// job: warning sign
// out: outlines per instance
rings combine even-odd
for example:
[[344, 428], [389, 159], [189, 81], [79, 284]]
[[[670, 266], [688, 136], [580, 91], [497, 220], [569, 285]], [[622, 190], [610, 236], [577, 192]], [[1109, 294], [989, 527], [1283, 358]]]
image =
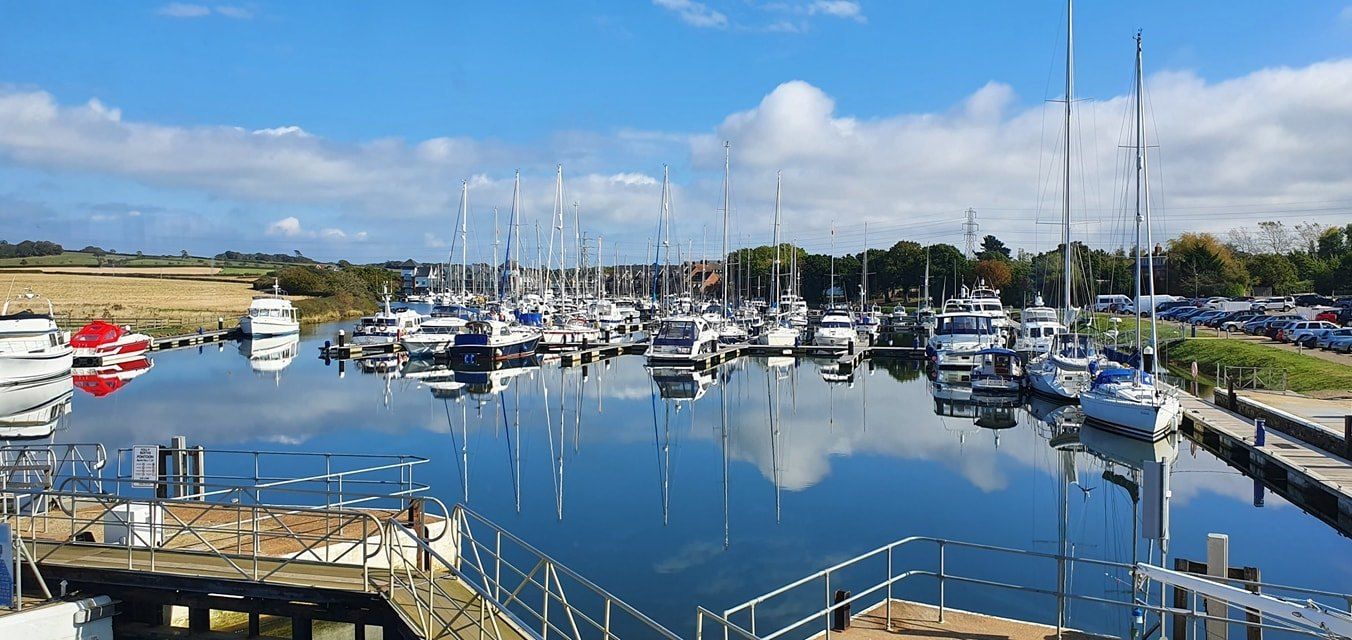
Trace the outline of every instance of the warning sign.
[[132, 449], [132, 478], [134, 487], [143, 488], [154, 487], [159, 478], [158, 468], [159, 452], [159, 445], [134, 445]]

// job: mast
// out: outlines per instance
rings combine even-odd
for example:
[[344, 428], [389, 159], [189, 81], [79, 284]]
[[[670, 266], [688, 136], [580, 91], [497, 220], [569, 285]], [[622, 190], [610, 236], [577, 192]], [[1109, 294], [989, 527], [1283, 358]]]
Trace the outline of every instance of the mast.
[[508, 276], [513, 279], [509, 282], [512, 288], [513, 297], [519, 299], [521, 282], [519, 259], [515, 263], [511, 263], [511, 253], [514, 242], [519, 255], [520, 249], [520, 223], [519, 212], [520, 190], [520, 174], [519, 169], [515, 173], [509, 228], [507, 251], [504, 260], [505, 265], [508, 270]]
[[556, 169], [556, 179], [553, 217], [553, 228], [550, 233], [548, 249], [543, 270], [544, 275], [542, 287], [542, 296], [549, 291], [549, 274], [553, 265], [555, 228], [559, 231], [559, 237], [562, 238], [563, 183], [562, 164], [557, 164]]
[[860, 312], [865, 314], [867, 303], [868, 262], [868, 249], [867, 222], [865, 222], [863, 227], [864, 239], [864, 245], [861, 274], [860, 296], [861, 294]]
[[781, 295], [780, 284], [780, 267], [781, 261], [780, 236], [781, 195], [782, 171], [776, 171], [776, 184], [773, 229], [773, 241], [775, 248], [774, 259], [772, 263], [772, 307], [776, 315], [782, 313], [780, 306]]
[[728, 240], [730, 201], [730, 142], [725, 140], [724, 144], [725, 154], [725, 171], [723, 187], [723, 214], [722, 247], [722, 314], [726, 319], [728, 315]]
[[583, 292], [582, 286], [583, 254], [583, 244], [580, 229], [580, 216], [579, 212], [580, 206], [579, 202], [575, 200], [572, 204], [574, 209], [575, 236], [576, 260], [576, 267], [574, 275], [574, 295], [581, 296]]
[[930, 260], [929, 249], [927, 246], [926, 251], [926, 258], [924, 278], [922, 296], [923, 294], [923, 307], [929, 307], [931, 303], [930, 298], [929, 286], [930, 274]]
[[1070, 209], [1071, 205], [1070, 189], [1071, 185], [1071, 148], [1072, 106], [1074, 94], [1073, 0], [1067, 0], [1067, 24], [1065, 104], [1064, 159], [1063, 220], [1062, 238], [1063, 254], [1063, 308], [1064, 322], [1068, 327], [1072, 325], [1071, 310], [1072, 306], [1071, 281]]
[[[494, 230], [493, 253], [493, 262], [498, 262], [498, 252], [500, 243], [499, 238], [498, 207], [493, 207], [493, 226]], [[494, 297], [501, 300], [502, 288], [500, 278], [494, 278]]]
[[[1150, 319], [1151, 323], [1149, 344], [1143, 346], [1141, 342], [1141, 333], [1138, 311], [1137, 332], [1137, 343], [1141, 351], [1143, 365], [1145, 349], [1155, 352], [1157, 335], [1157, 323], [1155, 297], [1155, 282], [1153, 264], [1153, 243], [1150, 226], [1148, 171], [1148, 150], [1144, 125], [1143, 73], [1142, 33], [1138, 30], [1136, 37], [1136, 71], [1137, 171], [1137, 241], [1139, 246], [1140, 227], [1144, 224], [1146, 236], [1145, 252], [1148, 258], [1147, 266], [1149, 303], [1151, 308]], [[1137, 306], [1140, 302], [1140, 251], [1138, 245], [1137, 266]], [[1158, 369], [1157, 358], [1152, 358], [1151, 373], [1156, 373]]]
[[467, 180], [462, 180], [462, 191], [460, 217], [460, 238], [462, 259], [461, 262], [461, 287], [460, 296], [462, 304], [467, 298], [467, 250], [466, 246], [467, 238], [468, 191], [468, 184]]

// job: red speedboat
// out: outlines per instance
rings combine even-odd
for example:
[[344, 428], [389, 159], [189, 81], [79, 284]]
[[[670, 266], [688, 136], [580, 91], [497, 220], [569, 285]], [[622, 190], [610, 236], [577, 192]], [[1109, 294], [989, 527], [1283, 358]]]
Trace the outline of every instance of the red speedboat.
[[76, 368], [72, 370], [74, 386], [96, 397], [103, 397], [117, 391], [131, 382], [135, 378], [148, 372], [153, 366], [153, 361], [142, 356], [132, 360], [123, 362], [119, 364], [87, 368]]
[[109, 364], [141, 357], [151, 346], [152, 337], [139, 333], [134, 333], [123, 327], [100, 320], [96, 320], [82, 327], [71, 339], [71, 345], [74, 349], [74, 358], [78, 360], [85, 359], [96, 360], [103, 364]]

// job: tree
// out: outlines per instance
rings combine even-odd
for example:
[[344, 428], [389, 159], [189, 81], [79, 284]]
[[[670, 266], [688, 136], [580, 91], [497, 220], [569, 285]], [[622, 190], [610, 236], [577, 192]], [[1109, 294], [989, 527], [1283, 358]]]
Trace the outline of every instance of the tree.
[[138, 249], [135, 254], [137, 258], [145, 257], [144, 256], [143, 251], [139, 250]]
[[1323, 231], [1318, 238], [1315, 254], [1318, 258], [1327, 260], [1342, 256], [1349, 248], [1349, 242], [1352, 238], [1346, 237], [1343, 229], [1338, 227], [1331, 227]]
[[985, 259], [978, 262], [974, 269], [975, 274], [989, 286], [1001, 290], [1012, 282], [1012, 274], [1006, 260], [990, 259]]
[[183, 258], [189, 258], [189, 253], [186, 249], [182, 249], [179, 255]]
[[1258, 235], [1260, 244], [1264, 249], [1276, 253], [1287, 253], [1291, 247], [1292, 241], [1291, 230], [1280, 221], [1265, 221], [1259, 223], [1259, 231]]
[[1176, 286], [1197, 296], [1206, 295], [1240, 295], [1245, 291], [1249, 278], [1248, 273], [1230, 250], [1213, 235], [1205, 233], [1184, 233], [1169, 243], [1168, 261], [1175, 266], [1169, 271], [1176, 281]]
[[1311, 254], [1316, 253], [1318, 241], [1324, 229], [1318, 222], [1306, 222], [1304, 223], [1297, 223], [1294, 227], [1295, 231], [1295, 235], [1299, 242], [1299, 250], [1305, 251]]
[[1283, 294], [1288, 293], [1294, 293], [1291, 289], [1298, 279], [1296, 268], [1285, 256], [1274, 254], [1258, 254], [1249, 257], [1245, 262], [1245, 266], [1250, 275], [1251, 281], [1255, 286], [1270, 288], [1275, 293]]
[[981, 260], [1009, 260], [1011, 256], [1011, 250], [1001, 241], [993, 235], [985, 235], [981, 244], [981, 249], [976, 256]]

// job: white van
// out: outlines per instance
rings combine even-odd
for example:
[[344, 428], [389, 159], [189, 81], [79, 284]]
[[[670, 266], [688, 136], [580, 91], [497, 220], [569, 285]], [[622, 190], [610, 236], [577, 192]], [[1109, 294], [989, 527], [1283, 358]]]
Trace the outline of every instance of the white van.
[[1102, 312], [1109, 311], [1115, 303], [1119, 309], [1130, 304], [1130, 298], [1124, 295], [1118, 294], [1112, 295], [1098, 295], [1095, 300], [1093, 308], [1095, 312]]
[[1143, 314], [1148, 312], [1153, 307], [1157, 308], [1158, 306], [1167, 302], [1172, 302], [1182, 299], [1178, 297], [1166, 294], [1158, 294], [1152, 297], [1148, 295], [1141, 295], [1138, 304], [1127, 304], [1124, 309], [1124, 313], [1133, 314], [1139, 313]]

